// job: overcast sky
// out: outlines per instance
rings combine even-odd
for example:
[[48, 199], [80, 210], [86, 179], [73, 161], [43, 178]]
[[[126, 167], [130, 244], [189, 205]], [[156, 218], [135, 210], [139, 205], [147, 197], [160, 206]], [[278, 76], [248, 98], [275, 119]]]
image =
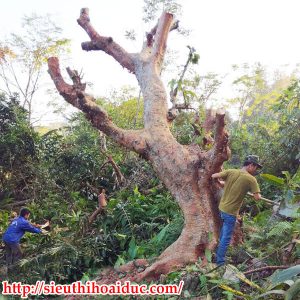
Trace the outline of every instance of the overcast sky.
[[[184, 39], [176, 34], [171, 33], [168, 42], [168, 47], [181, 53], [176, 61], [177, 65], [182, 65], [186, 58], [187, 50], [186, 45], [193, 45], [200, 54], [199, 73], [204, 74], [210, 71], [220, 73], [228, 72], [233, 64], [251, 63], [259, 62], [274, 69], [286, 64], [293, 66], [300, 62], [300, 46], [298, 41], [299, 37], [300, 20], [299, 16], [300, 4], [298, 0], [185, 0], [180, 2], [183, 8], [183, 14], [180, 18], [180, 25], [192, 31], [189, 37]], [[155, 24], [145, 25], [142, 21], [143, 0], [88, 0], [84, 1], [78, 0], [67, 1], [59, 0], [9, 0], [1, 2], [0, 21], [0, 41], [10, 32], [15, 32], [19, 30], [22, 16], [29, 15], [34, 12], [40, 15], [48, 13], [54, 15], [58, 25], [64, 29], [64, 36], [72, 40], [72, 55], [70, 61], [70, 66], [79, 70], [83, 69], [86, 80], [94, 84], [93, 90], [95, 95], [105, 95], [113, 88], [118, 88], [126, 84], [136, 85], [135, 77], [121, 68], [119, 64], [102, 52], [83, 52], [79, 43], [88, 40], [86, 33], [77, 24], [76, 20], [82, 7], [89, 7], [92, 25], [103, 35], [110, 36], [130, 52], [136, 52], [141, 50], [143, 33]], [[125, 31], [134, 28], [140, 38], [134, 42], [126, 40], [124, 36]], [[36, 106], [36, 110], [43, 109]]]

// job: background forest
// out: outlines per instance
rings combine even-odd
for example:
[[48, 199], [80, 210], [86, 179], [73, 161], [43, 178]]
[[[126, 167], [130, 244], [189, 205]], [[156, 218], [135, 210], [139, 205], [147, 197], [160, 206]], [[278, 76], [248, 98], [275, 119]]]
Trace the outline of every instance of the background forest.
[[[18, 273], [11, 275], [11, 280], [32, 283], [42, 279], [64, 284], [79, 280], [86, 281], [97, 277], [101, 269], [111, 265], [117, 267], [137, 258], [155, 258], [181, 234], [184, 221], [180, 209], [156, 176], [150, 165], [137, 155], [122, 148], [93, 128], [82, 113], [75, 112], [67, 122], [54, 129], [46, 126], [34, 126], [31, 119], [32, 107], [31, 102], [37, 87], [33, 83], [45, 75], [45, 57], [55, 54], [67, 53], [68, 40], [54, 36], [60, 30], [56, 27], [51, 38], [46, 39], [49, 44], [42, 43], [44, 35], [37, 31], [35, 41], [28, 41], [25, 36], [15, 38], [9, 46], [0, 45], [1, 80], [7, 84], [8, 91], [0, 93], [0, 236], [4, 233], [14, 213], [25, 205], [32, 211], [31, 222], [42, 223], [49, 219], [51, 224], [46, 235], [25, 235], [22, 244], [25, 255], [20, 264]], [[300, 77], [297, 71], [288, 74], [273, 72], [258, 63], [254, 65], [233, 66], [230, 87], [237, 96], [223, 100], [228, 111], [227, 120], [232, 155], [224, 168], [239, 168], [247, 154], [259, 155], [264, 167], [262, 174], [257, 176], [263, 196], [278, 202], [279, 206], [274, 206], [248, 198], [241, 212], [243, 223], [244, 243], [230, 250], [229, 261], [239, 269], [240, 283], [226, 283], [212, 265], [213, 254], [208, 250], [205, 256], [210, 264], [203, 270], [200, 262], [161, 278], [161, 282], [177, 282], [182, 279], [186, 282], [182, 298], [205, 297], [202, 299], [284, 299], [295, 299], [300, 289], [300, 213], [299, 209], [300, 195]], [[224, 78], [222, 74], [199, 74], [193, 69], [200, 57], [190, 46], [186, 64], [177, 68], [178, 75], [168, 81], [168, 86], [192, 110], [181, 110], [172, 127], [173, 134], [181, 144], [201, 143], [205, 137], [199, 122], [208, 108], [212, 107], [218, 97]], [[136, 129], [143, 127], [143, 98], [135, 88], [125, 87], [109, 97], [98, 97], [97, 102], [103, 106], [116, 124], [121, 128]], [[7, 70], [13, 71], [12, 63], [23, 64], [24, 68], [28, 68], [28, 86], [11, 88]], [[107, 205], [95, 218], [90, 218], [99, 205], [98, 196], [105, 188]], [[1, 246], [0, 253], [1, 266], [4, 265], [4, 252]], [[5, 279], [5, 271], [2, 267], [0, 277]]]

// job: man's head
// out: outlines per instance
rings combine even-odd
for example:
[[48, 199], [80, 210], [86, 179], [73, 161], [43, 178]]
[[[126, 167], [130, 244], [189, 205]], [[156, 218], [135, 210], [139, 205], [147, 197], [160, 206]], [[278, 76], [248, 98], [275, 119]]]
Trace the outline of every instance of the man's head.
[[31, 213], [29, 209], [25, 208], [22, 208], [20, 211], [20, 216], [26, 218], [24, 219], [28, 219], [30, 214]]
[[251, 175], [255, 175], [257, 170], [262, 168], [262, 166], [259, 162], [259, 157], [256, 155], [248, 155], [245, 160], [243, 165], [245, 169], [246, 167], [247, 172], [251, 174]]

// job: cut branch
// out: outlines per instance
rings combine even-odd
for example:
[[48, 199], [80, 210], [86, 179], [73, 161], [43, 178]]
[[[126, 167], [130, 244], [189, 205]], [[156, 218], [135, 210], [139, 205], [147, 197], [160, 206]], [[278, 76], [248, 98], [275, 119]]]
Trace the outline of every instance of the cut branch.
[[121, 66], [128, 69], [131, 73], [135, 73], [135, 69], [134, 64], [133, 55], [125, 51], [120, 45], [113, 41], [112, 37], [104, 37], [98, 34], [97, 32], [90, 23], [89, 12], [88, 8], [82, 8], [81, 11], [80, 17], [77, 21], [80, 26], [85, 30], [90, 37], [91, 41], [82, 43], [82, 49], [88, 51], [96, 50], [100, 50], [105, 52], [113, 57], [117, 61], [121, 64]]
[[142, 130], [125, 130], [117, 127], [111, 120], [105, 110], [104, 110], [95, 103], [95, 98], [85, 92], [86, 85], [82, 83], [77, 71], [67, 70], [74, 84], [72, 85], [66, 83], [62, 77], [59, 65], [59, 60], [54, 57], [48, 58], [49, 73], [56, 86], [56, 87], [60, 94], [68, 102], [85, 113], [86, 117], [91, 121], [92, 125], [103, 132], [121, 145], [142, 155], [145, 155], [145, 141], [143, 137], [144, 131]]
[[220, 170], [223, 163], [225, 161], [229, 158], [230, 154], [230, 150], [228, 146], [228, 144], [229, 140], [227, 131], [225, 129], [225, 113], [223, 110], [219, 110], [216, 114], [215, 123], [215, 140], [213, 148], [207, 152], [207, 156], [211, 158], [210, 159], [212, 166], [211, 165], [212, 170]]
[[[156, 34], [158, 26], [158, 24], [156, 24], [149, 33], [146, 34], [147, 42], [147, 47], [152, 47], [154, 42], [154, 37]], [[170, 26], [170, 31], [177, 29], [178, 29], [179, 25], [179, 21], [177, 20], [174, 22], [173, 23], [171, 27]]]
[[208, 109], [207, 111], [206, 109], [206, 115], [205, 120], [202, 126], [203, 130], [204, 130], [203, 139], [203, 146], [212, 145], [214, 142], [214, 138], [212, 137], [212, 133], [214, 126], [216, 122], [216, 117], [215, 113], [212, 109]]
[[105, 193], [105, 192], [104, 188], [101, 193], [98, 196], [98, 201], [99, 207], [89, 216], [88, 221], [88, 222], [89, 227], [95, 220], [100, 213], [102, 213], [107, 205]]

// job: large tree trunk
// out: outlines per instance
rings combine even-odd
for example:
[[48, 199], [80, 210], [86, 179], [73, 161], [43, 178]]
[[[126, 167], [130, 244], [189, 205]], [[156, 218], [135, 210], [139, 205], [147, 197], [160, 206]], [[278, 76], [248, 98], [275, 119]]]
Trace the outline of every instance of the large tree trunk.
[[157, 174], [178, 203], [183, 213], [185, 221], [184, 227], [179, 238], [160, 255], [156, 263], [150, 267], [138, 277], [141, 279], [145, 277], [158, 275], [196, 261], [200, 257], [205, 260], [204, 254], [206, 247], [211, 250], [215, 247], [218, 234], [219, 222], [216, 203], [210, 178], [212, 171], [204, 170], [207, 159], [205, 155], [193, 150], [193, 149], [179, 144], [170, 133], [165, 130], [163, 135], [161, 131], [155, 132], [152, 131], [154, 134], [150, 140], [146, 142], [151, 150], [149, 152], [149, 160]]
[[159, 256], [156, 262], [134, 277], [135, 282], [145, 278], [154, 277], [190, 263], [197, 261], [200, 256], [205, 261], [205, 249], [214, 249], [218, 237], [219, 221], [216, 196], [218, 188], [211, 180], [211, 175], [220, 170], [223, 163], [228, 157], [229, 153], [228, 144], [228, 136], [225, 130], [225, 112], [221, 111], [215, 115], [209, 114], [203, 122], [206, 131], [214, 131], [214, 143], [210, 151], [205, 151], [198, 145], [180, 145], [170, 132], [170, 120], [168, 116], [167, 94], [160, 78], [161, 67], [166, 47], [167, 34], [174, 28], [173, 16], [168, 13], [164, 13], [155, 27], [148, 33], [146, 42], [140, 54], [129, 54], [110, 38], [100, 36], [91, 25], [87, 9], [82, 9], [78, 23], [86, 30], [92, 41], [81, 44], [84, 50], [101, 50], [112, 56], [124, 67], [135, 74], [141, 88], [144, 100], [144, 130], [124, 130], [114, 125], [104, 110], [95, 104], [95, 98], [85, 93], [85, 85], [81, 83], [81, 79], [76, 71], [67, 69], [74, 85], [66, 84], [61, 75], [57, 58], [50, 58], [48, 62], [50, 74], [60, 94], [70, 103], [84, 112], [93, 125], [120, 144], [138, 153], [151, 163], [156, 173], [178, 203], [184, 215], [185, 223], [180, 237]]

